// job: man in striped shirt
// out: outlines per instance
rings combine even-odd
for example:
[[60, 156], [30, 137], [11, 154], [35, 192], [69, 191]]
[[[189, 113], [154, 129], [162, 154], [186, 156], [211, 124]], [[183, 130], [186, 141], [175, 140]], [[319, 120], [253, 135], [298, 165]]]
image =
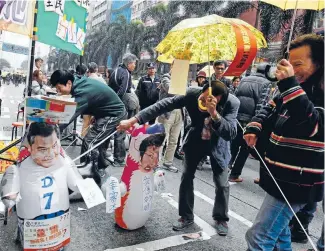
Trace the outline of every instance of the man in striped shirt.
[[[271, 127], [269, 140], [262, 155], [269, 170], [261, 165], [260, 172], [260, 185], [266, 192], [266, 196], [253, 225], [246, 234], [246, 238], [248, 245], [248, 250], [273, 250], [276, 246], [277, 250], [291, 250], [290, 230], [288, 224], [294, 214], [285, 201], [283, 195], [287, 198], [293, 210], [297, 212], [310, 203], [321, 201], [324, 196], [324, 73], [324, 41], [322, 37], [312, 34], [308, 34], [297, 38], [291, 43], [289, 61], [282, 59], [277, 66], [276, 75], [278, 81], [279, 94], [253, 118], [246, 128], [244, 137], [248, 145], [252, 147], [256, 145], [257, 140], [267, 128]], [[273, 176], [283, 193], [282, 195], [271, 176]]]

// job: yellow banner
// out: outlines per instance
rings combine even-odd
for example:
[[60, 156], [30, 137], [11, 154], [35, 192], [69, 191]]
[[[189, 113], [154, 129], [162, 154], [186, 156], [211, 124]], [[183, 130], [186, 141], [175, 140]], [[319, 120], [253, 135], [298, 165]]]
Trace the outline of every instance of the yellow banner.
[[0, 30], [3, 30], [21, 34], [31, 36], [32, 32], [33, 23], [33, 13], [35, 1], [27, 0], [0, 0]]

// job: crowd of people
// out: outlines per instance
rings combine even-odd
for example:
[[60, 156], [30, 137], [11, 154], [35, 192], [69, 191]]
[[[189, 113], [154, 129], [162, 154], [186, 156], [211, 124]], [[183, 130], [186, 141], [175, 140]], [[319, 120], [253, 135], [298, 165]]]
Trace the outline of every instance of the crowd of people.
[[[179, 220], [172, 226], [175, 231], [183, 230], [194, 223], [194, 191], [193, 182], [196, 170], [204, 163], [210, 163], [215, 185], [215, 202], [212, 214], [219, 236], [228, 235], [228, 210], [230, 191], [229, 182], [243, 182], [241, 175], [246, 161], [250, 154], [260, 161], [260, 177], [254, 181], [266, 192], [266, 196], [252, 227], [246, 232], [247, 250], [291, 250], [291, 241], [307, 242], [308, 226], [319, 203], [324, 197], [324, 40], [320, 36], [309, 34], [297, 38], [291, 43], [289, 59], [278, 61], [276, 75], [278, 82], [272, 82], [265, 77], [267, 63], [259, 63], [255, 72], [248, 76], [235, 76], [231, 79], [223, 76], [228, 66], [226, 61], [218, 60], [213, 63], [214, 72], [210, 77], [202, 70], [198, 71], [195, 81], [195, 86], [190, 86], [185, 95], [174, 95], [169, 92], [173, 63], [168, 72], [159, 77], [155, 63], [147, 63], [147, 74], [141, 77], [135, 89], [132, 83], [132, 72], [136, 69], [137, 57], [130, 53], [125, 53], [121, 64], [113, 71], [107, 71], [103, 77], [98, 72], [98, 64], [79, 65], [74, 72], [59, 69], [53, 73], [50, 79], [51, 86], [56, 88], [57, 94], [72, 95], [78, 104], [77, 110], [71, 122], [79, 116], [83, 116], [83, 141], [81, 153], [93, 149], [81, 160], [87, 163], [93, 162], [100, 177], [109, 166], [120, 167], [125, 166], [126, 149], [124, 141], [126, 136], [125, 131], [137, 123], [162, 123], [165, 129], [166, 138], [160, 153], [160, 163], [157, 167], [172, 172], [178, 172], [178, 168], [174, 164], [174, 156], [184, 159], [184, 167], [179, 192]], [[41, 69], [34, 69], [31, 95], [42, 95], [45, 91]], [[92, 148], [117, 130], [114, 136], [114, 161], [112, 164], [107, 153], [109, 139], [96, 149]], [[324, 233], [317, 243], [319, 250], [324, 250]], [[293, 213], [297, 214], [304, 228], [302, 230]], [[257, 149], [262, 159], [259, 159], [253, 149]], [[206, 110], [199, 108], [199, 102], [205, 106]], [[290, 202], [292, 212], [283, 196]], [[212, 94], [208, 93], [211, 86]]]

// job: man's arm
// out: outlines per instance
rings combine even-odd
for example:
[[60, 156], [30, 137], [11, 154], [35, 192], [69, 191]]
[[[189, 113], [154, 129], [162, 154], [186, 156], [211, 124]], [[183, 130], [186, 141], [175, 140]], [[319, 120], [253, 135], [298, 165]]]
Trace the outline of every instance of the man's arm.
[[283, 103], [289, 111], [290, 117], [294, 122], [295, 126], [295, 130], [300, 136], [305, 137], [314, 137], [319, 131], [323, 136], [324, 130], [324, 107], [315, 108], [313, 104], [309, 99], [305, 92], [297, 82], [294, 76], [282, 80], [278, 82], [279, 90], [283, 99]]
[[[129, 82], [129, 76], [130, 76], [129, 72], [125, 69], [122, 69], [122, 68], [118, 70], [116, 74], [117, 74], [116, 78], [119, 85], [119, 91], [118, 89], [117, 94], [121, 99], [124, 96], [127, 90]], [[118, 72], [119, 73], [120, 71], [120, 76], [119, 76]]]
[[236, 97], [233, 102], [230, 103], [230, 107], [228, 111], [222, 116], [219, 115], [217, 119], [212, 118], [212, 128], [218, 136], [223, 138], [224, 140], [229, 141], [236, 137], [237, 132], [236, 119], [240, 103], [238, 99]]
[[179, 109], [185, 106], [186, 104], [186, 96], [182, 95], [178, 96], [175, 96], [170, 98], [166, 98], [152, 105], [141, 111], [135, 116], [139, 123], [142, 124], [154, 119], [159, 116], [167, 112], [169, 112], [175, 109]]

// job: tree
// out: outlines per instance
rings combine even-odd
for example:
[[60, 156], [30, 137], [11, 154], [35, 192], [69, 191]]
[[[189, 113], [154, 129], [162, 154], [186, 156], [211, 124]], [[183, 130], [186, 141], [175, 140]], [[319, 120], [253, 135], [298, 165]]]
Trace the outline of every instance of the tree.
[[47, 64], [48, 62], [48, 69], [56, 70], [59, 69], [66, 70], [71, 69], [75, 69], [77, 64], [79, 64], [80, 55], [72, 53], [64, 50], [58, 49], [52, 49], [49, 54]]
[[7, 68], [11, 68], [11, 66], [9, 62], [5, 59], [0, 59], [0, 69]]
[[28, 60], [24, 60], [23, 62], [22, 60], [21, 67], [22, 69], [27, 70], [28, 68]]

